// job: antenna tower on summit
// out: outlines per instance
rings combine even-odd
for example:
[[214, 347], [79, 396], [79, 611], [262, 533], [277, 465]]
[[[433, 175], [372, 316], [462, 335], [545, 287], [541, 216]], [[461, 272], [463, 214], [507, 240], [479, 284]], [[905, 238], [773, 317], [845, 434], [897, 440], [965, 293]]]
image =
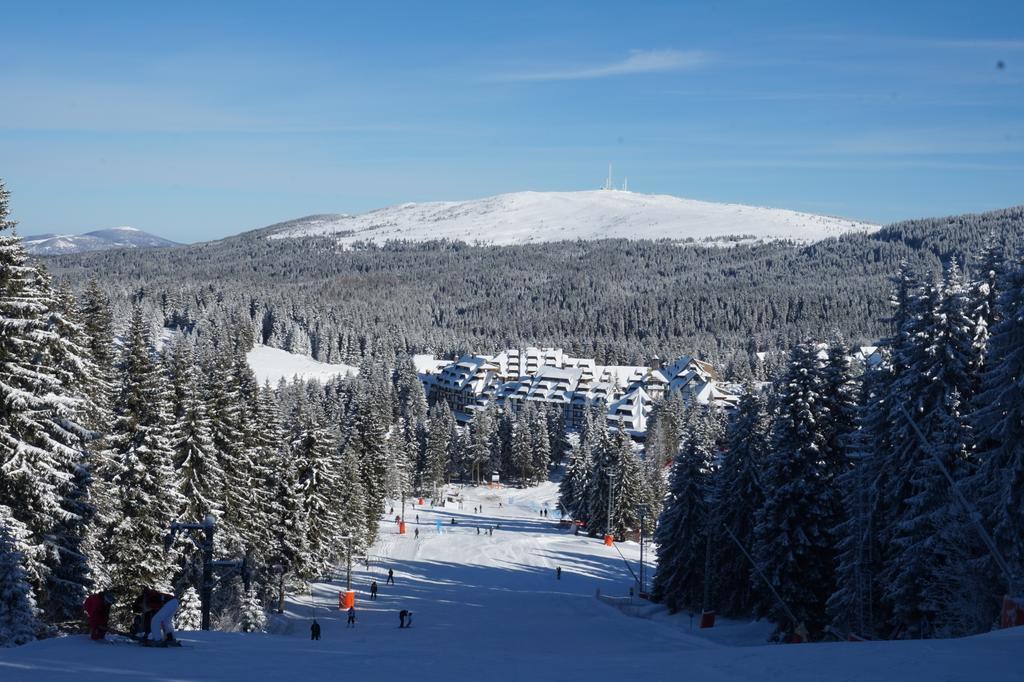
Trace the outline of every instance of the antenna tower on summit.
[[612, 171], [612, 165], [610, 162], [608, 168], [608, 173], [605, 184], [604, 189], [609, 190], [614, 189]]

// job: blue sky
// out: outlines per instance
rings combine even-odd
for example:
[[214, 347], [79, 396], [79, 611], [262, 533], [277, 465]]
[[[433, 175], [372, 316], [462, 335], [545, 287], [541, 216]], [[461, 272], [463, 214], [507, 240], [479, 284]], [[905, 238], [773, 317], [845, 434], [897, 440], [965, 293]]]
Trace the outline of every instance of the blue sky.
[[6, 178], [20, 233], [75, 232], [128, 224], [181, 242], [215, 238], [315, 212], [357, 212], [404, 201], [474, 198], [507, 191], [588, 189], [601, 185], [609, 161], [636, 191], [790, 208], [878, 221], [988, 209], [1024, 203], [1024, 2], [864, 2], [489, 2], [89, 3], [6, 2], [0, 27], [0, 177]]

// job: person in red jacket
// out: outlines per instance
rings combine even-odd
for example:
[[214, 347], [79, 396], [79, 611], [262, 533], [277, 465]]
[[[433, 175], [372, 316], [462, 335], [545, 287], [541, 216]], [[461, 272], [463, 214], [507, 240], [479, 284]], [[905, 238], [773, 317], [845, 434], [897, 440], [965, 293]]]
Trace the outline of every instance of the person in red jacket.
[[109, 628], [109, 622], [110, 610], [115, 600], [113, 593], [107, 589], [89, 596], [84, 603], [83, 607], [87, 615], [91, 639], [97, 641], [104, 640]]

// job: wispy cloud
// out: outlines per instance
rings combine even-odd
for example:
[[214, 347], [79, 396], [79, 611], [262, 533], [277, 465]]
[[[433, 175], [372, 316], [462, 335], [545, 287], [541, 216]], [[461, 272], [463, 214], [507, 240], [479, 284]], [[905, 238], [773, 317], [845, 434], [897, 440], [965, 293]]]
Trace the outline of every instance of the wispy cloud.
[[684, 51], [668, 49], [664, 50], [635, 50], [622, 60], [610, 63], [573, 68], [551, 69], [530, 72], [499, 75], [498, 80], [515, 81], [549, 81], [594, 79], [630, 75], [689, 70], [701, 67], [711, 61], [711, 55], [702, 51]]

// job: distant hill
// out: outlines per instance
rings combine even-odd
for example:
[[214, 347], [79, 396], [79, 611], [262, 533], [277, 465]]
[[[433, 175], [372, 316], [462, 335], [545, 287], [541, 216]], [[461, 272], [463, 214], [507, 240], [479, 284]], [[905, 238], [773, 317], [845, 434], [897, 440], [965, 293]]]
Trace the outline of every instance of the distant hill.
[[142, 249], [178, 246], [179, 244], [131, 227], [118, 227], [109, 229], [98, 230], [79, 235], [68, 235], [46, 234], [23, 237], [24, 246], [29, 253], [35, 255], [49, 255], [70, 254], [113, 249]]
[[424, 241], [442, 239], [497, 245], [507, 245], [562, 241], [610, 239], [667, 239], [675, 241], [717, 242], [790, 240], [800, 243], [809, 243], [851, 232], [873, 232], [878, 226], [854, 220], [803, 213], [784, 209], [709, 202], [615, 190], [567, 192], [518, 192], [469, 201], [449, 202], [406, 203], [357, 215], [331, 214], [313, 215], [267, 227], [259, 233], [272, 239], [312, 236], [333, 236], [342, 244], [364, 241], [380, 243], [390, 240]]

